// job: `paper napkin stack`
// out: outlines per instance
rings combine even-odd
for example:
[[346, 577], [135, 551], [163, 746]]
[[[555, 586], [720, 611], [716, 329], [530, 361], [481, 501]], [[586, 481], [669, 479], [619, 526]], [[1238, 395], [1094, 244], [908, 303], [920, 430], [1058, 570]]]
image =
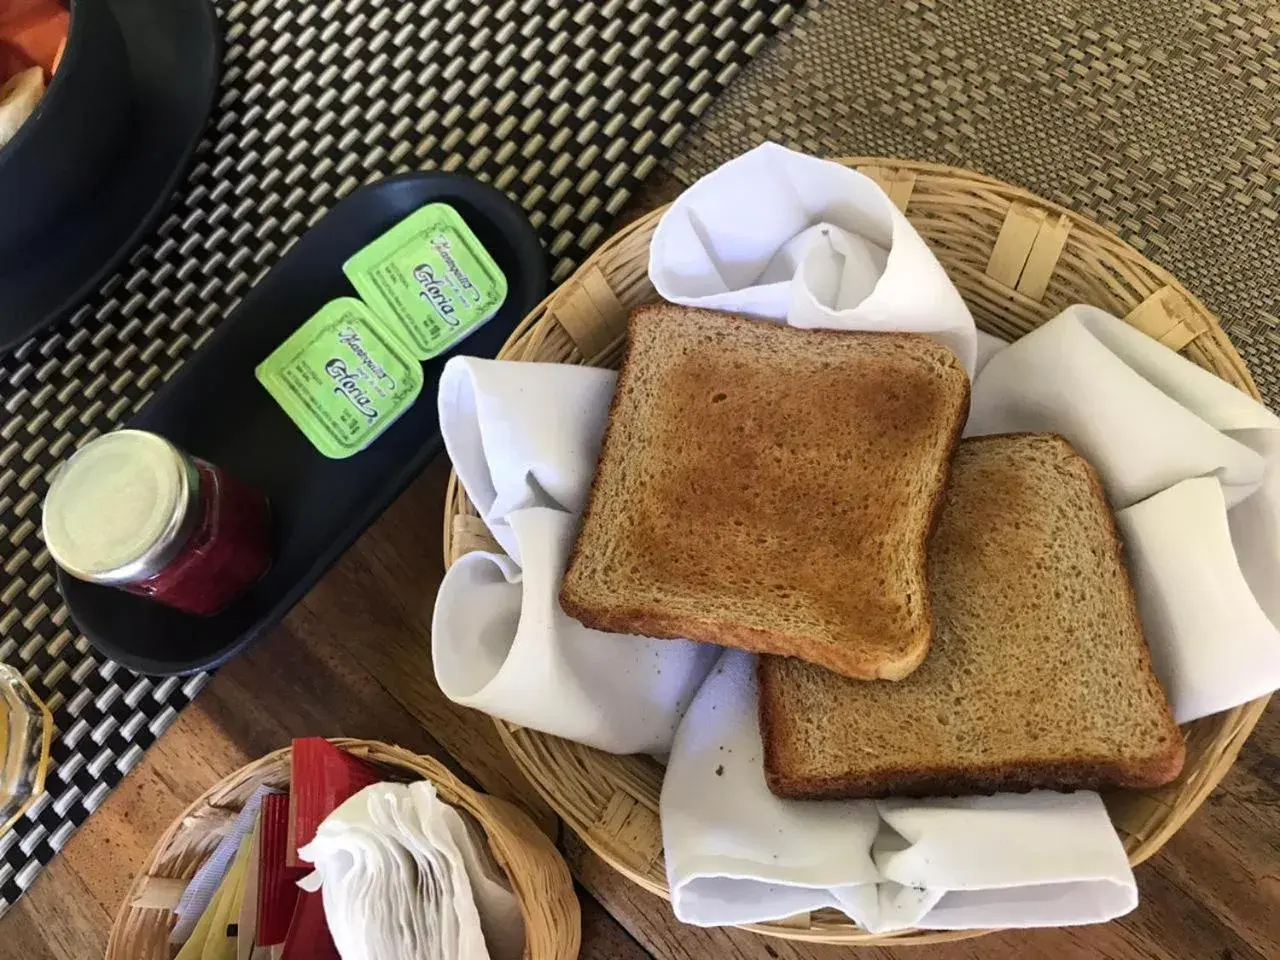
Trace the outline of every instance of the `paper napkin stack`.
[[411, 784], [380, 783], [365, 788], [342, 804], [320, 826], [313, 841], [299, 850], [299, 857], [315, 865], [314, 872], [299, 883], [307, 891], [321, 891], [328, 928], [343, 960], [357, 960], [394, 957], [434, 957], [464, 960], [519, 960], [525, 942], [520, 908], [488, 850], [479, 828], [439, 798], [430, 782]]

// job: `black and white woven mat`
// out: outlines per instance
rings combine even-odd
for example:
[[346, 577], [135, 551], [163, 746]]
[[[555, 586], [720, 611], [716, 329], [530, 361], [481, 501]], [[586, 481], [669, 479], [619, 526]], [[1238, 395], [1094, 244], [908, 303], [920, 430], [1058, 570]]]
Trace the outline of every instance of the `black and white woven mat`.
[[207, 676], [162, 680], [144, 679], [95, 655], [67, 617], [37, 527], [49, 469], [82, 442], [124, 420], [182, 363], [247, 291], [325, 210], [362, 183], [404, 170], [439, 168], [472, 174], [497, 185], [523, 205], [551, 251], [558, 280], [599, 240], [635, 188], [748, 59], [783, 25], [804, 0], [328, 0], [220, 0], [226, 42], [221, 93], [191, 175], [158, 233], [72, 320], [28, 342], [0, 365], [0, 659], [19, 669], [54, 712], [57, 730], [47, 794], [0, 842], [0, 912], [18, 898], [62, 845], [205, 683]]

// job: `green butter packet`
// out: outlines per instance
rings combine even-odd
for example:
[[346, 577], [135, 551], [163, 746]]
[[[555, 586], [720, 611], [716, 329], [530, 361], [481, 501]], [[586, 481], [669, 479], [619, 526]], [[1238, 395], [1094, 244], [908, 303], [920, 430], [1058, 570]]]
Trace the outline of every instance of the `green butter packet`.
[[348, 259], [342, 269], [365, 302], [419, 360], [428, 360], [442, 353], [477, 329], [497, 312], [507, 295], [507, 280], [491, 256], [458, 213], [446, 203], [435, 203], [420, 209]]
[[325, 305], [254, 369], [256, 377], [321, 454], [332, 459], [344, 459], [364, 449], [407, 409], [421, 392], [424, 381], [421, 366], [386, 332], [364, 304], [355, 298], [338, 298]]

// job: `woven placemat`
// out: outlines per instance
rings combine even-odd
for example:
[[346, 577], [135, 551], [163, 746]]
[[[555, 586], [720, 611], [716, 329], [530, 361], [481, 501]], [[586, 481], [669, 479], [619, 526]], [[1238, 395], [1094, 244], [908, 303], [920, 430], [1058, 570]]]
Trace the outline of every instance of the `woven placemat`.
[[37, 532], [48, 471], [81, 443], [127, 418], [191, 353], [250, 288], [325, 210], [364, 182], [404, 170], [441, 168], [471, 174], [497, 185], [525, 206], [562, 276], [601, 238], [634, 189], [694, 119], [802, 3], [773, 0], [505, 0], [330, 0], [225, 0], [218, 6], [226, 39], [223, 80], [208, 134], [180, 196], [155, 237], [72, 318], [0, 361], [0, 659], [18, 668], [54, 712], [57, 730], [47, 794], [0, 842], [0, 911], [12, 903], [208, 678], [148, 680], [96, 656], [77, 632], [58, 596], [51, 563]]
[[753, 62], [678, 146], [669, 163], [681, 179], [692, 179], [767, 138], [819, 155], [879, 155], [931, 160], [977, 170], [1030, 189], [1105, 225], [1177, 276], [1220, 317], [1272, 408], [1280, 409], [1280, 8], [1273, 0], [1052, 0], [1019, 4], [1002, 0], [904, 0], [898, 3], [813, 0], [780, 41]]

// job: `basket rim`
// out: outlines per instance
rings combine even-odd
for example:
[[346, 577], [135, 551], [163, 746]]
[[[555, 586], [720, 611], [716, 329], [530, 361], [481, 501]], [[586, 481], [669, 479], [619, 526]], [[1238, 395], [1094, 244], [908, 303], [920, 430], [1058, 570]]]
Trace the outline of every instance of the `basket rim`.
[[[1213, 319], [1216, 329], [1222, 331], [1221, 320], [1203, 301], [1182, 284], [1176, 276], [1135, 248], [1111, 229], [1071, 209], [1022, 187], [973, 170], [928, 161], [866, 156], [842, 156], [829, 159], [855, 168], [886, 165], [974, 183], [991, 188], [1066, 217], [1076, 226], [1086, 230], [1122, 253], [1137, 255], [1149, 269], [1192, 304], [1201, 313]], [[1239, 373], [1247, 386], [1245, 392], [1260, 402], [1262, 398], [1251, 372], [1233, 344], [1229, 344], [1239, 363]], [[671, 204], [661, 207], [664, 212]]]
[[[830, 158], [845, 165], [887, 167], [997, 192], [1008, 203], [1021, 201], [1065, 217], [1089, 239], [1123, 260], [1139, 263], [1143, 269], [1180, 295], [1209, 323], [1208, 339], [1227, 362], [1228, 372], [1212, 371], [1258, 401], [1261, 397], [1251, 373], [1214, 313], [1166, 269], [1145, 256], [1107, 227], [1026, 189], [974, 171], [932, 162], [885, 157], [858, 156]], [[1153, 834], [1125, 844], [1131, 865], [1136, 866], [1155, 853], [1186, 823], [1226, 774], [1272, 697], [1268, 694], [1211, 717], [1228, 733], [1203, 773], [1176, 806]], [[670, 900], [670, 893], [664, 876], [659, 884], [619, 859], [598, 833], [598, 825], [577, 815], [543, 782], [542, 773], [518, 739], [522, 733], [537, 738], [540, 744], [558, 739], [494, 718], [501, 740], [540, 795], [576, 831], [590, 850], [641, 888]], [[871, 935], [851, 923], [825, 924], [820, 919], [808, 929], [773, 922], [745, 925], [740, 928], [776, 938], [836, 944], [897, 945], [949, 942], [985, 935], [996, 930], [954, 931], [908, 930], [889, 935]], [[582, 282], [638, 234], [651, 233], [671, 204], [658, 206], [618, 230], [519, 323], [497, 356], [506, 360], [540, 324], [546, 322], [559, 296], [574, 284]], [[454, 521], [459, 505], [471, 506], [451, 468], [444, 509], [443, 540], [445, 565], [450, 565], [454, 553]], [[621, 761], [635, 758], [609, 758]]]

